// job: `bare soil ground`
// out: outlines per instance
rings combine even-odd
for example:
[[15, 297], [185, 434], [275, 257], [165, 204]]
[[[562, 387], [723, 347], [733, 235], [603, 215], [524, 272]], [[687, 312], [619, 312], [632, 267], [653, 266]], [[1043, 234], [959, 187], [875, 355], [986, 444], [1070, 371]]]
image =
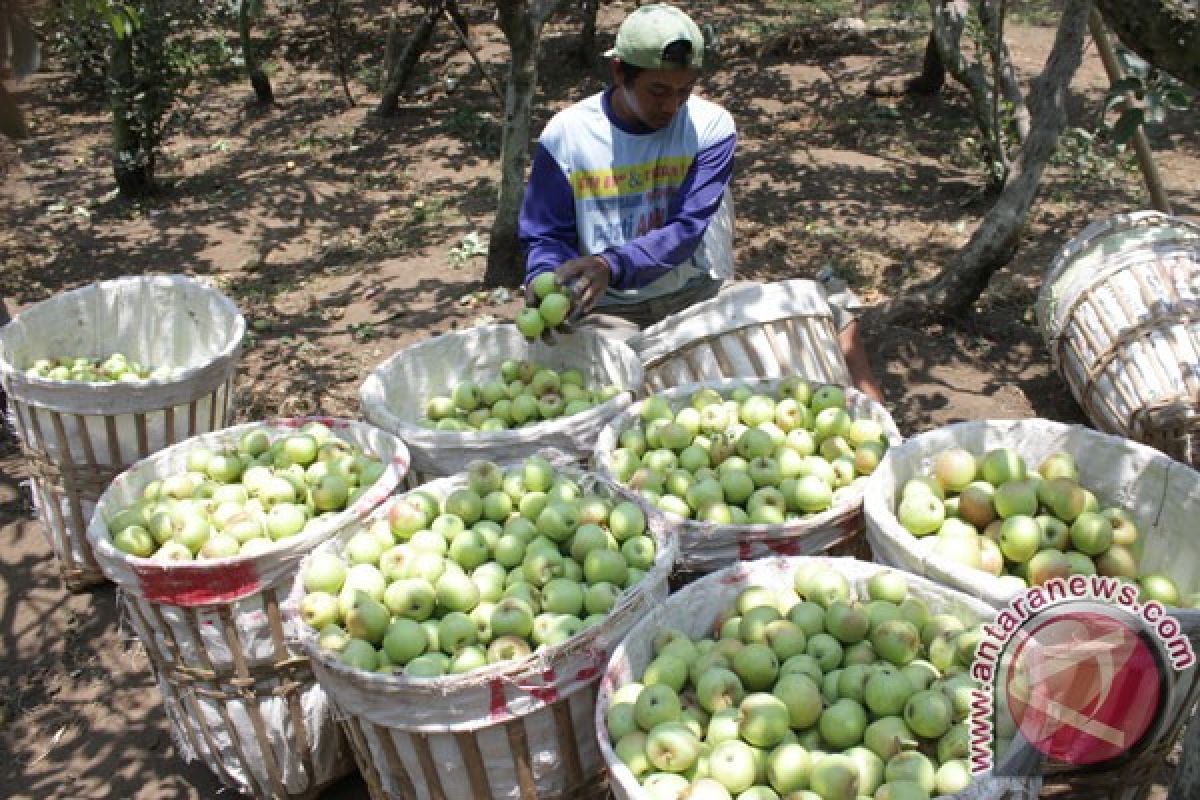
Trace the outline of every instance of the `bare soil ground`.
[[[150, 201], [130, 204], [114, 195], [109, 162], [108, 122], [101, 102], [80, 93], [59, 62], [20, 87], [35, 135], [19, 146], [0, 141], [0, 294], [13, 312], [58, 292], [102, 278], [149, 272], [182, 272], [207, 276], [237, 300], [253, 327], [237, 386], [237, 421], [311, 412], [357, 416], [357, 389], [369, 370], [400, 347], [490, 316], [509, 318], [516, 306], [480, 292], [483, 258], [461, 255], [464, 235], [489, 229], [496, 188], [500, 109], [466, 52], [442, 30], [395, 119], [373, 117], [385, 21], [378, 5], [351, 3], [357, 22], [349, 31], [351, 107], [334, 75], [323, 21], [290, 4], [266, 23], [277, 104], [265, 112], [254, 107], [248, 84], [233, 77], [191, 92], [187, 114], [168, 139], [159, 171], [164, 190]], [[734, 113], [741, 135], [736, 177], [738, 273], [762, 280], [809, 276], [828, 264], [873, 306], [864, 317], [868, 350], [900, 429], [909, 433], [964, 419], [1038, 416], [1077, 423], [1084, 418], [1050, 364], [1030, 308], [1054, 252], [1093, 219], [1149, 205], [1136, 172], [1074, 146], [1050, 168], [1016, 259], [994, 279], [972, 316], [953, 326], [914, 329], [884, 326], [877, 315], [891, 296], [937, 271], [966, 240], [989, 204], [964, 91], [951, 85], [938, 97], [874, 99], [864, 93], [868, 82], [915, 71], [924, 43], [923, 4], [875, 3], [864, 37], [796, 23], [797, 4], [694, 2], [691, 7], [721, 33], [720, 63], [703, 81], [703, 92]], [[113, 587], [67, 594], [28, 501], [23, 460], [11, 435], [0, 442], [0, 796], [18, 798], [205, 798], [228, 794], [203, 766], [184, 764], [172, 742], [143, 651], [120, 617]], [[602, 72], [578, 63], [576, 21], [565, 17], [547, 30], [535, 130], [556, 110], [603, 86]], [[1200, 116], [1193, 106], [1152, 138], [1176, 213], [1200, 216]], [[1071, 95], [1072, 125], [1092, 129], [1108, 82], [1091, 45]], [[1010, 23], [1009, 40], [1024, 76], [1036, 74], [1053, 38], [1052, 16]], [[488, 12], [472, 9], [473, 39], [492, 74], [503, 76], [507, 49]], [[600, 26], [606, 46], [629, 2], [606, 4]], [[364, 796], [363, 784], [351, 777], [326, 793], [327, 798]], [[411, 4], [400, 4], [402, 31], [416, 19]]]

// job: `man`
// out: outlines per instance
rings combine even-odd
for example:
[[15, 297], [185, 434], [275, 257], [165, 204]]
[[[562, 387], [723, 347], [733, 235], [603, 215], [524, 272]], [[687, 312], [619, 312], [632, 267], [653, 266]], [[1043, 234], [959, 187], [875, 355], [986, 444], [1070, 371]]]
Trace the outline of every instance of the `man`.
[[[519, 222], [519, 236], [527, 251], [526, 280], [553, 269], [563, 284], [572, 287], [576, 320], [624, 339], [666, 317], [716, 295], [732, 274], [732, 212], [728, 192], [737, 137], [733, 119], [721, 106], [692, 95], [703, 62], [704, 38], [694, 21], [676, 7], [656, 3], [638, 8], [620, 26], [610, 57], [613, 86], [557, 114], [545, 127], [536, 150]], [[880, 399], [851, 315], [843, 314], [839, 340], [857, 387]]]

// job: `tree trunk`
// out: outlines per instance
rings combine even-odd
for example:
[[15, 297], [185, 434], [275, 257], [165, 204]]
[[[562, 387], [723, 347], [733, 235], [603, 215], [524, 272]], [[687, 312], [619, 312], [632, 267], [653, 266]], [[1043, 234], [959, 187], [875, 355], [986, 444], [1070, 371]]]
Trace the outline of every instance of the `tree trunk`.
[[911, 93], [932, 95], [938, 93], [944, 85], [945, 77], [945, 69], [938, 50], [937, 40], [932, 31], [927, 41], [923, 61], [922, 72], [906, 83], [906, 91]]
[[584, 66], [590, 67], [594, 64], [597, 57], [596, 44], [596, 33], [597, 17], [600, 4], [600, 0], [581, 0], [582, 21], [579, 53], [580, 59]]
[[8, 92], [0, 82], [0, 135], [13, 139], [23, 139], [28, 137], [29, 131], [23, 115], [14, 98]]
[[538, 20], [526, 0], [498, 1], [499, 23], [510, 46], [510, 72], [505, 95], [505, 111], [501, 151], [501, 177], [497, 209], [491, 233], [484, 284], [488, 286], [519, 286], [524, 278], [521, 248], [517, 238], [518, 215], [523, 195], [530, 137], [532, 104], [537, 84], [537, 59], [542, 21]]
[[501, 179], [496, 213], [490, 237], [487, 265], [483, 281], [488, 286], [520, 286], [524, 277], [523, 254], [517, 237], [518, 217], [523, 195], [530, 137], [532, 105], [537, 86], [537, 59], [543, 26], [563, 0], [497, 0], [499, 25], [510, 46], [510, 71], [505, 100], [505, 111], [501, 152]]
[[[1010, 51], [1003, 37], [1003, 28], [1005, 4], [1001, 2], [998, 14], [991, 6], [991, 0], [982, 0], [980, 13], [986, 27], [991, 30], [1000, 30], [1000, 36], [989, 39], [989, 46], [993, 61], [994, 74], [993, 79], [993, 109], [999, 96], [1005, 97], [1011, 103], [1013, 119], [1019, 143], [1023, 143], [1028, 137], [1030, 130], [1030, 121], [1029, 114]], [[993, 16], [999, 16], [999, 28], [996, 21]]]
[[1008, 158], [1004, 147], [1001, 133], [997, 130], [991, 115], [993, 89], [981, 62], [970, 63], [963, 54], [962, 39], [968, 24], [970, 0], [930, 0], [932, 16], [932, 36], [936, 42], [941, 62], [945, 67], [967, 90], [971, 98], [971, 109], [985, 146], [993, 183], [1002, 186], [1007, 177]]
[[1200, 90], [1200, 13], [1200, 8], [1194, 0], [1145, 0], [1141, 2], [1126, 0], [1096, 0], [1096, 5], [1111, 29], [1125, 45], [1151, 64], [1171, 74], [1184, 83]]
[[121, 194], [131, 197], [143, 197], [153, 188], [154, 149], [147, 136], [138, 107], [139, 88], [134, 66], [134, 33], [118, 35], [114, 33], [109, 64], [109, 93], [113, 124], [113, 159], [114, 177]]
[[348, 103], [352, 107], [356, 105], [349, 83], [347, 62], [346, 58], [348, 54], [353, 57], [345, 37], [345, 8], [341, 0], [331, 0], [329, 4], [330, 14], [330, 26], [329, 31], [331, 48], [333, 52], [336, 73]]
[[264, 106], [271, 105], [274, 101], [273, 92], [268, 77], [262, 69], [251, 37], [250, 0], [240, 0], [238, 10], [239, 32], [246, 71], [255, 93], [258, 104]]
[[986, 287], [993, 273], [1010, 260], [1022, 233], [1045, 166], [1055, 150], [1058, 138], [1066, 124], [1066, 95], [1071, 79], [1080, 65], [1091, 0], [1067, 0], [1054, 44], [1042, 73], [1034, 82], [1030, 103], [1033, 122], [1032, 131], [1013, 165], [1010, 181], [967, 244], [937, 278], [894, 301], [885, 316], [892, 322], [914, 322], [937, 316], [960, 316], [972, 306]]
[[425, 11], [405, 49], [395, 63], [386, 79], [385, 87], [376, 113], [383, 117], [393, 116], [398, 109], [400, 95], [403, 91], [415, 66], [423, 53], [427, 50], [438, 20], [446, 4], [445, 0], [426, 0]]

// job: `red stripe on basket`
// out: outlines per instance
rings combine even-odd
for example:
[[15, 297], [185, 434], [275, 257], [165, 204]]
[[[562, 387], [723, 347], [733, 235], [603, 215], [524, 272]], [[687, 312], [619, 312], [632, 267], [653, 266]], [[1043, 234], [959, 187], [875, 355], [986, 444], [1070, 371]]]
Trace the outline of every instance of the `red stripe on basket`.
[[752, 559], [753, 549], [751, 542], [739, 538], [737, 545], [738, 551], [738, 556], [739, 560], [743, 561]]
[[163, 602], [181, 606], [196, 606], [229, 602], [260, 591], [259, 576], [251, 559], [241, 563], [209, 567], [193, 565], [183, 568], [149, 564], [133, 564], [134, 571], [137, 575], [143, 596], [151, 602]]
[[775, 541], [770, 541], [766, 543], [767, 548], [772, 552], [778, 555], [789, 556], [800, 555], [801, 551], [800, 545], [798, 541], [794, 539], [789, 540]]
[[488, 682], [489, 694], [489, 719], [493, 721], [507, 719], [510, 715], [504, 691], [504, 685], [500, 678], [493, 678]]
[[601, 674], [608, 660], [608, 655], [606, 651], [602, 650], [589, 650], [589, 654], [592, 660], [592, 664], [579, 670], [576, 676], [576, 681], [591, 681]]
[[578, 671], [575, 677], [576, 681], [589, 681], [597, 677], [601, 671], [599, 667], [594, 665], [592, 666], [584, 667]]
[[526, 692], [531, 696], [540, 701], [547, 704], [551, 704], [557, 701], [559, 697], [558, 689], [555, 685], [557, 678], [555, 670], [549, 667], [544, 670], [542, 677], [543, 681], [543, 685], [524, 685], [518, 684], [518, 688]]

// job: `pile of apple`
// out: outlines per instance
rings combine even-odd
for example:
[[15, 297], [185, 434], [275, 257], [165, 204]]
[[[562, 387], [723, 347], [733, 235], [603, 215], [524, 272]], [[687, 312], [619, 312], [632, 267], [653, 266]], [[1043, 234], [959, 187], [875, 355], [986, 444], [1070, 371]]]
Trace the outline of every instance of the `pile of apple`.
[[338, 652], [341, 661], [359, 669], [424, 677], [466, 673], [494, 663], [523, 658], [534, 651], [562, 643], [589, 627], [601, 623], [626, 591], [637, 584], [654, 563], [657, 549], [639, 507], [591, 491], [538, 456], [507, 470], [484, 460], [471, 464], [463, 484], [441, 498], [422, 488], [399, 497], [382, 517], [349, 538], [340, 554], [321, 550], [311, 556], [301, 575], [306, 592], [298, 608], [303, 619], [317, 631], [320, 648]]
[[296, 431], [272, 437], [264, 428], [243, 432], [235, 446], [219, 450], [197, 447], [186, 454], [186, 470], [148, 483], [137, 502], [114, 513], [105, 521], [116, 548], [130, 555], [169, 561], [220, 558], [259, 553], [281, 540], [303, 534], [311, 524], [344, 510], [384, 473], [383, 462], [333, 434], [328, 427], [314, 420]]
[[74, 358], [38, 359], [26, 371], [27, 376], [57, 381], [74, 382], [108, 383], [171, 379], [179, 373], [179, 369], [165, 366], [149, 367], [129, 359], [121, 353], [114, 353], [104, 359], [81, 357]]
[[435, 396], [426, 403], [424, 416], [418, 421], [422, 426], [440, 430], [465, 431], [498, 431], [535, 424], [542, 421], [585, 411], [616, 396], [621, 391], [612, 385], [601, 388], [588, 388], [582, 371], [572, 368], [560, 372], [530, 360], [506, 360], [501, 364], [499, 377], [481, 384], [471, 381], [461, 381], [452, 388], [449, 395]]
[[[1101, 574], [1137, 582], [1142, 598], [1178, 607], [1184, 599], [1168, 575], [1138, 573], [1143, 544], [1136, 521], [1124, 508], [1103, 505], [1093, 492], [1081, 484], [1075, 459], [1067, 452], [1052, 453], [1034, 470], [1015, 449], [1003, 447], [990, 450], [979, 457], [963, 448], [951, 448], [935, 455], [930, 472], [903, 483], [895, 512], [898, 521], [929, 551], [993, 575], [1018, 589], [1074, 574]], [[1200, 605], [1200, 593], [1186, 598], [1186, 606]]]
[[813, 564], [796, 571], [793, 588], [744, 587], [733, 607], [718, 615], [711, 637], [695, 640], [677, 629], [662, 629], [653, 640], [654, 656], [637, 680], [615, 690], [605, 711], [607, 731], [617, 757], [629, 768], [649, 798], [701, 800], [857, 800], [922, 800], [963, 790], [970, 782], [968, 726], [971, 693], [977, 684], [966, 671], [980, 637], [979, 626], [968, 628], [958, 617], [935, 611], [909, 591], [904, 576], [888, 570], [874, 574], [867, 583], [867, 599], [854, 600], [848, 580], [838, 572]]
[[538, 305], [530, 305], [518, 312], [515, 319], [515, 323], [519, 331], [530, 341], [537, 339], [546, 331], [560, 328], [567, 318], [571, 310], [571, 299], [554, 272], [545, 272], [536, 276], [529, 284]]
[[882, 425], [870, 418], [853, 419], [847, 410], [845, 390], [835, 385], [814, 386], [798, 375], [782, 379], [774, 393], [759, 393], [742, 386], [723, 394], [710, 386], [696, 391], [677, 412], [661, 394], [645, 399], [635, 424], [621, 431], [608, 463], [617, 480], [668, 513], [719, 524], [779, 524], [840, 505], [856, 479], [874, 472], [888, 445]]

